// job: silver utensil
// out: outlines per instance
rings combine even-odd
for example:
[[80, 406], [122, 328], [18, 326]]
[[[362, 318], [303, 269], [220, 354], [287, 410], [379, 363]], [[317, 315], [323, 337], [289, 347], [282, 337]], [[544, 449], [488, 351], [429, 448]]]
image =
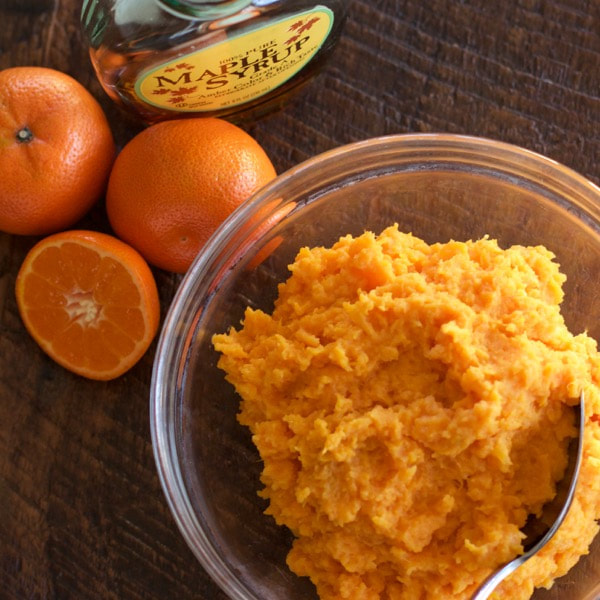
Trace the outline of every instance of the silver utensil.
[[[544, 506], [540, 517], [531, 516], [522, 531], [527, 535], [523, 544], [525, 552], [509, 562], [493, 573], [483, 582], [472, 597], [472, 600], [486, 600], [499, 584], [509, 575], [543, 548], [555, 534], [563, 522], [569, 510], [574, 496], [581, 463], [582, 455], [585, 416], [584, 407], [584, 395], [582, 390], [577, 412], [576, 423], [578, 430], [578, 437], [572, 440], [569, 450], [569, 462], [564, 476], [558, 485], [555, 498]], [[577, 443], [575, 453], [571, 448]], [[553, 522], [548, 529], [547, 522]]]

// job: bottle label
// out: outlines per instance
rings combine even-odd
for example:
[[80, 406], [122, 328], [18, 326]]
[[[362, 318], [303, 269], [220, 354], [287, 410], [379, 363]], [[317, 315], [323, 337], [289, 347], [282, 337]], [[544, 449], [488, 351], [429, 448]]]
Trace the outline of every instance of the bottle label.
[[334, 17], [332, 11], [321, 5], [313, 9], [288, 17], [246, 33], [217, 42], [194, 52], [182, 55], [169, 62], [163, 63], [143, 73], [138, 79], [135, 86], [137, 97], [154, 106], [174, 111], [193, 112], [207, 112], [243, 104], [266, 94], [285, 83], [305, 66], [319, 50], [331, 31]]

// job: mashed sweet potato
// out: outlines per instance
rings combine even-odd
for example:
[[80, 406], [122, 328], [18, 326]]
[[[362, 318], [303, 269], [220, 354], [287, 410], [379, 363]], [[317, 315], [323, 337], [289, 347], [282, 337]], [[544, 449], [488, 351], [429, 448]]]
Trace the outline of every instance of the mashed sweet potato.
[[560, 313], [564, 277], [550, 252], [542, 247], [513, 247], [503, 250], [492, 239], [431, 245], [393, 226], [378, 235], [368, 232], [358, 237], [344, 236], [331, 248], [302, 249], [291, 267], [291, 277], [281, 285], [273, 314], [247, 309], [241, 329], [214, 336], [214, 347], [221, 353], [219, 364], [242, 398], [239, 421], [250, 428], [264, 464], [262, 495], [269, 500], [268, 513], [296, 535], [287, 563], [296, 574], [310, 576], [322, 600], [468, 599], [480, 582], [496, 567], [522, 552], [520, 527], [551, 498], [567, 463], [567, 444], [574, 433], [573, 408], [583, 387], [586, 397], [585, 457], [574, 505], [561, 529], [544, 551], [515, 572], [498, 591], [495, 598], [528, 599], [536, 586], [548, 587], [585, 553], [598, 528], [595, 520], [600, 517], [600, 436], [598, 428], [600, 363], [595, 341], [585, 334], [571, 335]]

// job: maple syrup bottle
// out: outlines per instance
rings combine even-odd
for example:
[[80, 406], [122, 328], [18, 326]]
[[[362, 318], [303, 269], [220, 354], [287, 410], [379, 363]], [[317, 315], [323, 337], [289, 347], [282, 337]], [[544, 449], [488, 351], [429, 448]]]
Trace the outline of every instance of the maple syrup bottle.
[[215, 116], [241, 121], [260, 116], [283, 105], [289, 95], [309, 79], [329, 55], [338, 39], [347, 10], [347, 0], [324, 0], [318, 3], [301, 0], [228, 0], [197, 1], [189, 0], [84, 0], [81, 17], [83, 30], [89, 42], [91, 60], [99, 80], [107, 94], [125, 109], [148, 123], [182, 117]]

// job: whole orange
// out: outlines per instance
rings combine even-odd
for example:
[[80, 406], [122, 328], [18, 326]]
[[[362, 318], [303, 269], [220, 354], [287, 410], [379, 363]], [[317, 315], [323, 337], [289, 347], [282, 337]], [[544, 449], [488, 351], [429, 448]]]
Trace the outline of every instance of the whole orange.
[[150, 263], [163, 269], [179, 273], [185, 272], [201, 248], [216, 229], [231, 213], [254, 192], [276, 176], [276, 172], [266, 153], [254, 138], [237, 126], [223, 120], [212, 118], [195, 118], [162, 122], [149, 127], [130, 140], [117, 157], [109, 179], [106, 202], [108, 217], [115, 233], [138, 250]]
[[110, 169], [115, 157], [115, 146], [109, 125], [101, 107], [91, 94], [73, 78], [57, 70], [40, 67], [15, 67], [0, 71], [0, 171], [2, 178], [0, 189], [0, 230], [13, 234], [40, 235], [68, 228], [84, 215], [104, 192]]

